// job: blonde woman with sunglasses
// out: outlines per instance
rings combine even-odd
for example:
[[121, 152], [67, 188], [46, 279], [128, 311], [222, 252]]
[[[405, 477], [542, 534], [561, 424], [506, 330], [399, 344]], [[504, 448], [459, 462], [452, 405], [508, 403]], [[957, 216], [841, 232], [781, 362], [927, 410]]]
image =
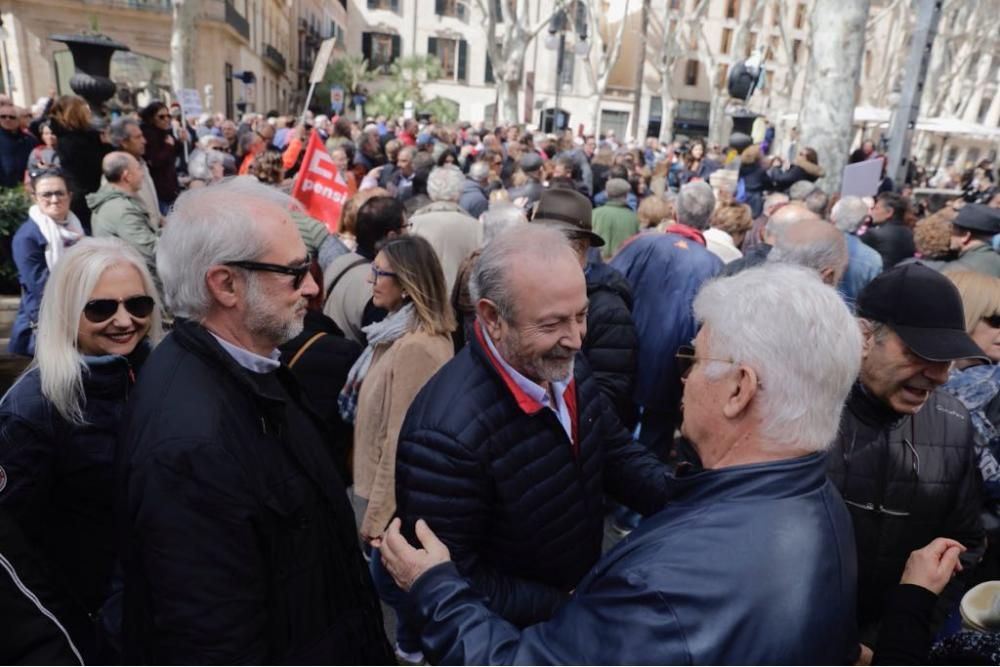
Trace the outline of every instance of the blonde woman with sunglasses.
[[53, 270], [43, 297], [38, 321], [36, 355], [32, 364], [0, 401], [0, 510], [15, 522], [38, 555], [51, 579], [49, 588], [66, 597], [56, 607], [66, 613], [59, 621], [85, 660], [94, 661], [97, 633], [94, 621], [108, 596], [114, 557], [113, 506], [113, 467], [116, 439], [130, 390], [152, 343], [160, 336], [160, 316], [153, 282], [140, 255], [117, 239], [84, 239], [68, 250]]

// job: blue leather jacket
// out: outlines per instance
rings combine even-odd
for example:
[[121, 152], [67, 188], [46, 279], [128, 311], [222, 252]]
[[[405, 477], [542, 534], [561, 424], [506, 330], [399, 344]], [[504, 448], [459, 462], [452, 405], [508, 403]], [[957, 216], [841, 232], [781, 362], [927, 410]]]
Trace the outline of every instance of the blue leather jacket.
[[679, 496], [668, 507], [643, 524], [594, 566], [552, 620], [520, 630], [488, 611], [482, 600], [449, 563], [434, 567], [417, 580], [409, 597], [411, 617], [423, 627], [424, 655], [437, 664], [851, 664], [858, 653], [855, 613], [856, 561], [851, 519], [835, 487], [826, 478], [826, 455], [819, 453], [795, 459], [699, 472], [677, 480]]

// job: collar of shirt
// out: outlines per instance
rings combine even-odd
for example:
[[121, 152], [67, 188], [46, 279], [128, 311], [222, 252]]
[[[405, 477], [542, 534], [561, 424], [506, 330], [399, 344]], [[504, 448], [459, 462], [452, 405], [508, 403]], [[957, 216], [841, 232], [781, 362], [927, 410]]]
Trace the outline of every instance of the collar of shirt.
[[269, 357], [265, 357], [233, 344], [227, 341], [210, 331], [211, 335], [215, 338], [226, 352], [242, 367], [252, 372], [262, 374], [271, 372], [277, 369], [280, 365], [280, 352], [276, 349], [271, 352]]
[[[571, 390], [572, 375], [563, 381], [551, 381], [552, 390], [551, 394], [545, 388], [529, 379], [510, 366], [497, 350], [489, 336], [483, 331], [477, 321], [476, 326], [477, 330], [489, 356], [495, 361], [501, 371], [516, 387], [524, 396], [519, 396], [514, 392], [520, 407], [527, 413], [531, 414], [543, 408], [548, 408], [556, 414], [571, 443], [575, 441], [573, 431], [571, 411], [566, 399], [566, 393]], [[552, 398], [553, 394], [556, 400], [554, 406]], [[530, 399], [525, 402], [522, 398]]]

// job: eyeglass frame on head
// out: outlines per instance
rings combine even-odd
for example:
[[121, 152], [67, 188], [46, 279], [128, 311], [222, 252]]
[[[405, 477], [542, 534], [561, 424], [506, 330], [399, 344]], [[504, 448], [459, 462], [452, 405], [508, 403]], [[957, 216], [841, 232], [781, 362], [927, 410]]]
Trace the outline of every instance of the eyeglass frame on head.
[[[712, 361], [736, 365], [740, 365], [740, 363], [732, 359], [727, 359], [701, 356], [697, 355], [695, 346], [686, 344], [679, 346], [674, 356], [678, 375], [683, 380], [688, 376], [698, 361]], [[758, 378], [757, 385], [760, 388], [764, 388], [762, 383]]]
[[244, 260], [223, 262], [222, 265], [234, 267], [253, 272], [267, 272], [294, 276], [292, 284], [294, 290], [300, 289], [306, 277], [309, 273], [312, 259], [310, 255], [303, 264], [293, 267], [282, 265]]

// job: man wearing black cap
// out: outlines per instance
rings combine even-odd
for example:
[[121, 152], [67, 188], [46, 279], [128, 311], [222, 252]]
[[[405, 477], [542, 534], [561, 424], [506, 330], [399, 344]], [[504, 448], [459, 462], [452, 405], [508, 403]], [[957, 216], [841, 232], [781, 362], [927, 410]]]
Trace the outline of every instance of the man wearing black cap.
[[959, 251], [959, 258], [945, 265], [942, 270], [946, 272], [955, 271], [974, 271], [1000, 278], [1000, 255], [992, 247], [992, 237], [1000, 232], [1000, 209], [992, 208], [982, 204], [965, 204], [952, 224], [951, 249]]
[[969, 415], [960, 402], [937, 388], [946, 382], [952, 361], [984, 357], [983, 352], [966, 333], [960, 294], [946, 277], [919, 263], [899, 266], [878, 276], [861, 293], [856, 304], [864, 339], [861, 373], [846, 403], [837, 440], [829, 452], [829, 475], [840, 490], [853, 518], [858, 554], [858, 620], [863, 643], [873, 646], [887, 599], [901, 575], [908, 553], [941, 536], [953, 538], [968, 548], [962, 559], [966, 571], [942, 592], [933, 622], [939, 625], [963, 592], [965, 578], [984, 552], [984, 535], [980, 517], [980, 480], [973, 447], [973, 430]]

